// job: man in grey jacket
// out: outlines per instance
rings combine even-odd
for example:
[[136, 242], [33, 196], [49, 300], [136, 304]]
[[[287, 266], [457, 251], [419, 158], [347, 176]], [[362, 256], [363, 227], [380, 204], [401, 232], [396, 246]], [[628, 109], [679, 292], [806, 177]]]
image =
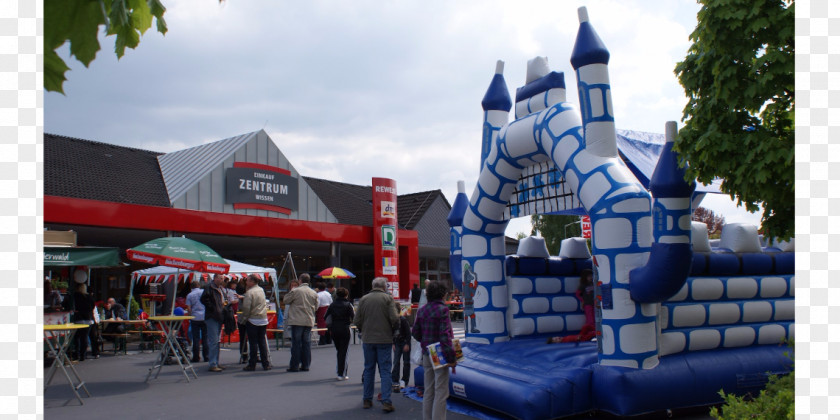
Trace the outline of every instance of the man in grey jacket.
[[363, 388], [363, 409], [371, 408], [372, 404], [375, 376], [375, 365], [379, 364], [379, 369], [381, 384], [381, 399], [384, 412], [394, 412], [391, 397], [392, 383], [391, 379], [393, 332], [398, 327], [399, 317], [395, 308], [393, 297], [386, 291], [387, 279], [383, 277], [375, 277], [372, 282], [372, 290], [360, 300], [353, 322], [361, 333], [364, 357]]
[[[310, 340], [311, 330], [315, 322], [315, 316], [318, 305], [318, 300], [316, 292], [310, 288], [308, 283], [310, 279], [309, 274], [304, 273], [299, 276], [299, 280], [291, 282], [292, 289], [283, 299], [287, 312], [286, 324], [291, 328], [291, 338], [292, 342], [290, 363], [287, 372], [309, 371], [311, 360], [311, 347]], [[300, 286], [294, 286], [299, 282]]]

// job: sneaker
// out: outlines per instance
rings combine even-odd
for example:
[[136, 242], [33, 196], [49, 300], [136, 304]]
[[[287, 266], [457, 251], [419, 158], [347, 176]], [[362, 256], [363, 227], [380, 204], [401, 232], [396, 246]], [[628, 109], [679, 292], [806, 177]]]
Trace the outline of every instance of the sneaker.
[[349, 380], [350, 379], [349, 376], [344, 376], [344, 380]]
[[363, 407], [364, 409], [368, 409], [372, 408], [372, 401], [370, 400], [363, 400]]
[[406, 386], [406, 385], [405, 381], [401, 380], [400, 379], [399, 384], [400, 389], [404, 389]]
[[243, 368], [243, 371], [255, 371], [255, 366], [250, 366], [250, 365]]
[[342, 376], [337, 376], [337, 381], [343, 381], [344, 379], [344, 377]]
[[266, 371], [273, 369], [271, 368], [273, 367], [269, 364], [265, 365], [263, 365], [263, 370]]
[[398, 384], [394, 384], [392, 387], [392, 391], [395, 392], [399, 392], [400, 390], [400, 388]]
[[210, 367], [209, 370], [211, 372], [221, 372], [224, 370], [218, 366], [212, 366], [214, 367]]
[[383, 409], [382, 407], [383, 412], [389, 413], [395, 411], [395, 409], [392, 403], [386, 402], [384, 403], [383, 404]]
[[218, 365], [218, 366], [221, 370], [225, 370], [226, 368], [226, 367], [222, 365]]

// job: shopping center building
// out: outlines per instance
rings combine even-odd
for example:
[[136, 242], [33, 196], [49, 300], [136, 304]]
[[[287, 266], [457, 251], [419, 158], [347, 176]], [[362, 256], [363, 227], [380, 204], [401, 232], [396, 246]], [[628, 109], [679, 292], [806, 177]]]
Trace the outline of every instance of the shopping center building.
[[[125, 250], [157, 237], [182, 235], [207, 244], [225, 258], [278, 270], [280, 290], [284, 289], [291, 274], [291, 264], [284, 264], [291, 254], [295, 272], [313, 274], [331, 266], [341, 266], [356, 274], [356, 279], [339, 281], [356, 299], [368, 291], [375, 272], [372, 188], [300, 175], [265, 131], [260, 130], [172, 153], [161, 153], [51, 134], [44, 134], [44, 225], [47, 230], [76, 232], [77, 246], [118, 247], [124, 266], [91, 270], [91, 283], [97, 300], [108, 296], [126, 296], [132, 271], [148, 267], [125, 259]], [[396, 204], [398, 251], [398, 277], [401, 298], [406, 298], [411, 285], [423, 279], [449, 280], [449, 227], [446, 221], [451, 205], [440, 190], [398, 195]], [[68, 277], [67, 268], [53, 274]]]

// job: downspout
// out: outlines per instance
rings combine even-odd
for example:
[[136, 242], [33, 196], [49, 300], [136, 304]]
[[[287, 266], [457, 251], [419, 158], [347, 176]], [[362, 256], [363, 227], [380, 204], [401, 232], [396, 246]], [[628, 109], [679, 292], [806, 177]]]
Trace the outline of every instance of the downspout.
[[677, 130], [676, 122], [666, 122], [666, 142], [650, 181], [650, 191], [654, 200], [652, 206], [653, 242], [647, 264], [631, 270], [629, 278], [631, 299], [640, 303], [656, 303], [664, 301], [678, 292], [683, 286], [690, 272], [692, 259], [691, 238], [691, 198], [696, 185], [694, 181], [686, 183], [684, 179], [685, 169], [679, 166], [678, 156], [672, 149]]

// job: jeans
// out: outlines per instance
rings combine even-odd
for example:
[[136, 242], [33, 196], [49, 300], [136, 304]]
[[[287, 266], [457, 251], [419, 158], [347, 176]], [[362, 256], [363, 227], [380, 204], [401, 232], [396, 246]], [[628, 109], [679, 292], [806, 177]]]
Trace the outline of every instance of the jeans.
[[208, 363], [211, 368], [219, 365], [220, 339], [222, 324], [221, 322], [210, 318], [206, 318], [205, 321], [207, 332]]
[[375, 344], [363, 343], [364, 364], [363, 381], [363, 400], [372, 400], [373, 398], [375, 375], [375, 365], [379, 364], [379, 370], [381, 382], [381, 399], [382, 403], [391, 403], [391, 390], [392, 386], [391, 377], [391, 352], [392, 344]]
[[[391, 377], [394, 384], [398, 383], [400, 379], [408, 386], [411, 370], [410, 355], [410, 351], [403, 351], [404, 346], [396, 346], [395, 344], [393, 352], [393, 368], [391, 372]], [[402, 359], [402, 378], [400, 378], [400, 359]]]
[[291, 355], [289, 366], [290, 369], [309, 369], [311, 360], [311, 342], [310, 344], [311, 327], [301, 326], [291, 326], [292, 333], [291, 340], [292, 340]]
[[[192, 356], [193, 360], [198, 361], [201, 355], [206, 362], [208, 358], [207, 327], [205, 321], [200, 321], [192, 320], [191, 323]], [[200, 349], [201, 353], [198, 353]]]
[[257, 362], [257, 351], [259, 350], [260, 360], [263, 367], [270, 366], [270, 361], [266, 338], [266, 333], [267, 325], [259, 326], [246, 322], [244, 326], [247, 331], [248, 343], [250, 350], [248, 362], [248, 366], [255, 367]]
[[446, 418], [446, 404], [449, 394], [449, 383], [450, 367], [434, 369], [429, 355], [424, 353], [423, 358], [424, 382], [424, 391], [422, 411], [424, 420], [440, 420]]

